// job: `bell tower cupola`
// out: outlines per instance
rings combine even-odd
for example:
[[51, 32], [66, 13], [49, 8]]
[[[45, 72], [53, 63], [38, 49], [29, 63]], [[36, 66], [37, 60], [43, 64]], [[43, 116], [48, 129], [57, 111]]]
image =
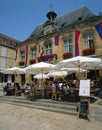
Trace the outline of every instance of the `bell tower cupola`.
[[49, 21], [53, 21], [57, 16], [57, 14], [53, 11], [49, 11], [46, 15]]

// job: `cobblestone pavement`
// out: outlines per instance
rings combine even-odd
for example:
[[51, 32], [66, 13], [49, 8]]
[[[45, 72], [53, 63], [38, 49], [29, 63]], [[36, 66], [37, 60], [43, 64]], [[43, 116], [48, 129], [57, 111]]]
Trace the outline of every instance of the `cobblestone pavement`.
[[77, 117], [76, 116], [72, 116], [58, 113], [45, 111], [41, 110], [34, 109], [23, 107], [11, 105], [10, 104], [0, 103], [0, 130], [102, 130], [102, 122], [100, 121], [96, 121], [92, 119], [90, 123], [88, 120], [82, 119], [77, 119]]

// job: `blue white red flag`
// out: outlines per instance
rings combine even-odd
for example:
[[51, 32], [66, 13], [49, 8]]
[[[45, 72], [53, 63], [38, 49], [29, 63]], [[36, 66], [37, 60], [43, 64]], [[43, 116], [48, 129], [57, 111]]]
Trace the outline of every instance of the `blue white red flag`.
[[41, 57], [42, 57], [44, 53], [43, 47], [42, 49], [41, 47], [40, 56]]
[[76, 30], [75, 33], [75, 56], [79, 56], [80, 55], [79, 46], [79, 40], [80, 34], [80, 30]]
[[16, 48], [16, 52], [15, 61], [17, 59], [18, 53], [18, 48]]
[[95, 27], [100, 37], [102, 38], [102, 22], [100, 23], [95, 25]]
[[59, 43], [59, 36], [57, 34], [54, 39], [55, 46], [57, 46]]

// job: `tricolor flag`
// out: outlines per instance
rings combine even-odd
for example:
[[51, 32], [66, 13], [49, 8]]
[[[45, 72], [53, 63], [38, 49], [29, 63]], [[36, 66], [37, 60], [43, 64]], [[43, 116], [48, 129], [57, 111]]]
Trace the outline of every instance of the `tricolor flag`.
[[57, 34], [54, 38], [55, 47], [56, 46], [59, 44], [59, 36]]
[[18, 54], [18, 48], [16, 48], [16, 52], [15, 59], [16, 61]]
[[41, 57], [42, 57], [44, 53], [43, 47], [42, 49], [41, 47], [40, 56]]
[[102, 38], [102, 22], [100, 23], [95, 25], [95, 27], [100, 37]]
[[75, 33], [75, 56], [79, 56], [80, 55], [79, 48], [79, 42], [80, 30], [76, 30]]
[[25, 53], [25, 66], [27, 64], [28, 56], [28, 46], [26, 46], [24, 47]]

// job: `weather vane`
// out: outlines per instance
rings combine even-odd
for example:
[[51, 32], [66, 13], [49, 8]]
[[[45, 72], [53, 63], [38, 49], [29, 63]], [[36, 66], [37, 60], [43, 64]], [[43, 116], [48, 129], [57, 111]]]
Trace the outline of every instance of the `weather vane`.
[[50, 4], [50, 9], [52, 12], [53, 5], [54, 4]]

